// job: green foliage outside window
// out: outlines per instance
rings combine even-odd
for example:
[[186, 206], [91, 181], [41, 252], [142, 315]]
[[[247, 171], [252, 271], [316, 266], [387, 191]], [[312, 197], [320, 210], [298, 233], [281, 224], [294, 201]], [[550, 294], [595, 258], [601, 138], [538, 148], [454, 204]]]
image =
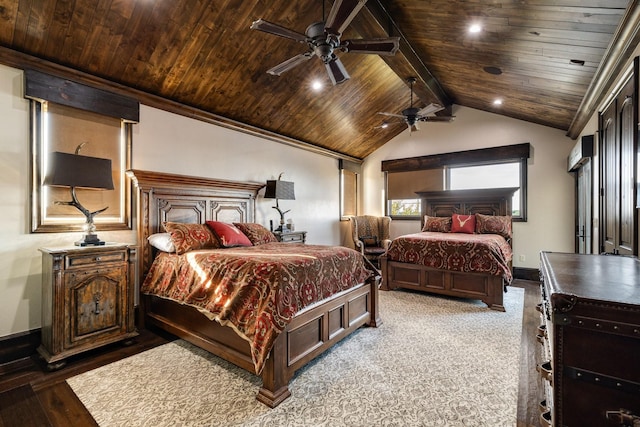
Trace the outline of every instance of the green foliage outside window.
[[404, 199], [400, 200], [390, 200], [390, 216], [420, 216], [420, 203], [419, 199]]

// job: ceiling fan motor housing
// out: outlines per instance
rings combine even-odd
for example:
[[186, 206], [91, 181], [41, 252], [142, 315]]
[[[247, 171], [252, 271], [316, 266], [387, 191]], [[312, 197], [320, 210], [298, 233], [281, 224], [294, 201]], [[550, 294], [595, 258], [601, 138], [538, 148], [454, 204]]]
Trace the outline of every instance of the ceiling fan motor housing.
[[333, 52], [340, 42], [338, 36], [326, 33], [325, 28], [325, 23], [320, 21], [321, 22], [316, 22], [307, 27], [305, 33], [308, 39], [308, 43], [311, 49], [313, 49], [316, 55], [326, 64], [335, 59]]

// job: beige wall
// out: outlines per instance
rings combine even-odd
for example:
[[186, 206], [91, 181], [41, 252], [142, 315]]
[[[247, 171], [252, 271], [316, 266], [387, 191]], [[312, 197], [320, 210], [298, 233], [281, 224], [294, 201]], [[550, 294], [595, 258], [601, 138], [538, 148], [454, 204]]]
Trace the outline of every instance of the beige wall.
[[[133, 168], [231, 180], [264, 182], [284, 172], [283, 179], [295, 182], [296, 201], [281, 201], [281, 209], [292, 209], [285, 218], [292, 219], [297, 229], [308, 231], [307, 242], [319, 244], [339, 244], [339, 180], [338, 161], [335, 159], [144, 106], [141, 106], [140, 123], [134, 126], [133, 154]], [[0, 163], [3, 172], [0, 176], [2, 213], [4, 218], [0, 226], [0, 337], [40, 328], [41, 292], [41, 258], [38, 247], [70, 245], [80, 237], [80, 233], [30, 234], [29, 183], [29, 130], [28, 101], [23, 98], [23, 76], [21, 71], [0, 65]], [[257, 202], [256, 221], [268, 226], [270, 218], [277, 224], [280, 220], [271, 200], [263, 200], [261, 190]], [[110, 241], [135, 242], [135, 231], [119, 232], [99, 232], [100, 237]]]
[[[573, 252], [574, 246], [574, 178], [566, 171], [566, 159], [575, 142], [562, 131], [469, 108], [454, 106], [455, 121], [448, 123], [422, 123], [419, 131], [411, 133], [405, 131], [367, 158], [364, 167], [364, 211], [368, 214], [380, 214], [384, 211], [383, 202], [384, 175], [381, 171], [381, 161], [386, 160], [517, 144], [527, 142], [531, 143], [531, 156], [528, 163], [528, 222], [514, 222], [514, 267], [537, 268], [540, 250], [565, 251]], [[392, 222], [392, 237], [419, 231], [420, 221], [397, 221]]]

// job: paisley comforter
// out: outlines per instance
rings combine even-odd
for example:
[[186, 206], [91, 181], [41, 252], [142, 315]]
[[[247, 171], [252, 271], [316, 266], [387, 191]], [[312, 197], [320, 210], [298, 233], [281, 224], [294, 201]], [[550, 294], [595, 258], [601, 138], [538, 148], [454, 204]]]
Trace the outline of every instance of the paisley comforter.
[[421, 232], [402, 236], [393, 240], [387, 251], [387, 258], [391, 261], [395, 261], [422, 265], [438, 269], [443, 269], [464, 272], [480, 272], [503, 277], [506, 283], [511, 283], [513, 277], [510, 266], [512, 258], [512, 249], [508, 242], [502, 236], [495, 234], [476, 234], [429, 232]]
[[335, 294], [364, 282], [372, 273], [366, 269], [363, 258], [360, 253], [346, 247], [279, 243], [269, 243], [257, 246], [192, 251], [181, 255], [161, 253], [155, 259], [142, 285], [142, 292], [194, 306], [211, 319], [234, 328], [239, 335], [249, 341], [256, 373], [260, 374], [275, 340], [280, 333], [299, 311]]

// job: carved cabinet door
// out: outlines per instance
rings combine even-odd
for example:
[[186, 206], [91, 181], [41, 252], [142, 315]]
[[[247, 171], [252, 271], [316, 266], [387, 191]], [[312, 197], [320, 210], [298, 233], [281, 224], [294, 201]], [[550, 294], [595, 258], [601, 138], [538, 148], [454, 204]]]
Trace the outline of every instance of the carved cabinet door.
[[68, 311], [65, 315], [65, 348], [74, 347], [86, 341], [91, 341], [99, 336], [103, 338], [113, 335], [118, 335], [124, 332], [123, 310], [126, 305], [126, 289], [127, 265], [123, 264], [78, 270], [65, 274], [65, 306]]

